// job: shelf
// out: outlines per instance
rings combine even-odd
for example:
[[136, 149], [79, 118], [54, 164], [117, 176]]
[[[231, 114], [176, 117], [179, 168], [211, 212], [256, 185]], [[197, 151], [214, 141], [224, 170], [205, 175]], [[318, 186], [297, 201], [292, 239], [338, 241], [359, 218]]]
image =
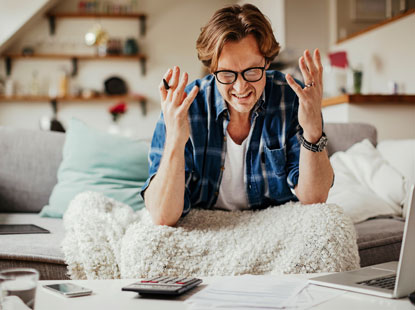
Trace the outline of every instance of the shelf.
[[93, 60], [101, 60], [118, 61], [127, 60], [125, 61], [137, 60], [140, 62], [142, 75], [146, 75], [146, 56], [142, 54], [130, 55], [107, 55], [105, 56], [81, 54], [36, 54], [32, 55], [12, 54], [4, 55], [5, 59], [6, 73], [9, 77], [12, 67], [12, 59], [42, 59], [55, 60], [68, 59], [72, 61], [72, 70], [71, 75], [76, 77], [78, 66], [78, 60], [84, 60], [88, 61]]
[[88, 98], [71, 96], [53, 98], [46, 96], [15, 96], [7, 97], [3, 95], [0, 95], [0, 102], [52, 102], [52, 101], [65, 103], [66, 102], [100, 102], [117, 101], [119, 100], [139, 102], [141, 104], [143, 115], [146, 115], [147, 111], [146, 106], [147, 102], [147, 98], [145, 96], [136, 94], [137, 95], [114, 95], [112, 96], [108, 95], [104, 95], [96, 96]]
[[146, 59], [146, 56], [142, 54], [130, 55], [105, 55], [105, 56], [81, 54], [36, 54], [32, 55], [12, 54], [8, 54], [4, 57], [9, 57], [13, 59], [23, 59], [21, 58], [28, 59], [32, 58], [45, 59], [69, 59], [76, 58], [82, 60], [125, 60]]
[[324, 99], [323, 99], [322, 103], [322, 107], [324, 107], [341, 104], [347, 103], [351, 104], [368, 103], [372, 103], [376, 104], [383, 103], [415, 103], [415, 95], [393, 95], [371, 94], [367, 95], [359, 94], [346, 94], [338, 96]]
[[126, 19], [138, 19], [140, 22], [140, 26], [139, 33], [144, 36], [146, 32], [146, 21], [147, 15], [142, 13], [115, 14], [99, 13], [70, 13], [66, 12], [64, 13], [48, 13], [47, 16], [49, 20], [50, 32], [52, 35], [55, 33], [56, 25], [56, 18], [96, 18], [117, 19], [121, 18]]
[[120, 14], [114, 13], [88, 13], [68, 12], [64, 12], [60, 13], [58, 12], [56, 13], [48, 13], [47, 16], [52, 16], [58, 18], [147, 18], [146, 14], [140, 13], [118, 13]]

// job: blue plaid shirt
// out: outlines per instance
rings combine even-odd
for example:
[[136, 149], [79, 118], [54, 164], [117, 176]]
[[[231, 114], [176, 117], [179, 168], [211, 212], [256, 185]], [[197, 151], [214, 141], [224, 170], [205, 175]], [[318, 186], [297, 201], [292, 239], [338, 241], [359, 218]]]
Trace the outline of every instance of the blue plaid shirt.
[[[298, 97], [287, 83], [283, 74], [277, 71], [266, 71], [266, 86], [260, 98], [254, 107], [251, 116], [251, 127], [248, 139], [246, 158], [246, 170], [244, 176], [244, 181], [246, 185], [246, 193], [237, 193], [241, 195], [247, 194], [250, 209], [261, 209], [273, 205], [279, 205], [291, 200], [298, 200], [291, 190], [298, 184], [300, 146], [296, 134], [301, 129], [298, 123]], [[188, 93], [194, 85], [198, 85], [199, 89], [198, 95], [190, 107], [188, 115], [191, 129], [190, 138], [185, 147], [185, 191], [183, 215], [187, 214], [191, 207], [211, 208], [215, 205], [218, 195], [223, 171], [226, 148], [226, 132], [229, 121], [229, 114], [227, 105], [219, 92], [213, 75], [209, 75], [196, 81], [186, 87]], [[149, 155], [149, 177], [142, 189], [142, 195], [157, 172], [161, 161], [166, 136], [163, 115], [161, 115], [154, 132]]]

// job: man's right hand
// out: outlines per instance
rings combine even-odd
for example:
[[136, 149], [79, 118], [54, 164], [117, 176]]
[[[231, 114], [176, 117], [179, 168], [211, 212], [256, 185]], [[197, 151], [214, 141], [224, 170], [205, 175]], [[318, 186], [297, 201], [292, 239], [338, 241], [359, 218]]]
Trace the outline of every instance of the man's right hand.
[[162, 80], [159, 86], [161, 101], [161, 106], [164, 118], [166, 129], [166, 145], [174, 147], [184, 147], [189, 138], [190, 132], [190, 128], [188, 118], [188, 109], [198, 93], [199, 88], [196, 86], [193, 87], [189, 94], [184, 91], [188, 81], [188, 75], [185, 71], [180, 79], [180, 70], [176, 65], [173, 69], [169, 69], [164, 76], [164, 78], [170, 87], [167, 91]]
[[146, 207], [150, 213], [154, 224], [174, 226], [180, 218], [183, 212], [185, 191], [185, 162], [184, 151], [185, 145], [189, 138], [190, 132], [190, 128], [188, 118], [188, 111], [191, 104], [197, 95], [199, 88], [195, 85], [188, 95], [184, 90], [188, 81], [188, 74], [184, 73], [179, 82], [180, 70], [177, 66], [173, 70], [169, 69], [164, 77], [169, 86], [167, 91], [162, 80], [159, 87], [161, 100], [161, 104], [166, 131], [165, 145], [163, 155], [157, 173], [150, 183], [145, 192], [145, 201]]

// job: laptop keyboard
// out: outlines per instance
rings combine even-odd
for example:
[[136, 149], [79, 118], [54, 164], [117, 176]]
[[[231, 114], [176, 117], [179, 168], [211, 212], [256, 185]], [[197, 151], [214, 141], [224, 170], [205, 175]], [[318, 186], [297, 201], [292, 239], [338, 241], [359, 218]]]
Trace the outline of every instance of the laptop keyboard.
[[387, 289], [394, 289], [396, 280], [396, 275], [391, 275], [393, 276], [390, 276], [374, 279], [362, 281], [356, 283], [359, 284], [364, 285], [377, 287]]

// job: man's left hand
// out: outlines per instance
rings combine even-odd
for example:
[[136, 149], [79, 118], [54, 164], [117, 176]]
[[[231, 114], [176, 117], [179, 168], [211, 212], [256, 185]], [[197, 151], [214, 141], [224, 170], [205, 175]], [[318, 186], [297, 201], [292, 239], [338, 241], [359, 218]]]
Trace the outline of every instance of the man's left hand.
[[321, 105], [323, 93], [323, 82], [322, 78], [323, 74], [323, 70], [320, 53], [318, 49], [315, 49], [313, 58], [308, 50], [305, 50], [304, 55], [299, 58], [299, 66], [304, 79], [305, 87], [303, 88], [288, 74], [286, 74], [286, 79], [291, 88], [292, 88], [299, 98], [299, 103], [298, 120], [300, 125], [304, 130], [303, 135], [306, 140], [312, 143], [318, 142], [322, 134], [322, 128]]

